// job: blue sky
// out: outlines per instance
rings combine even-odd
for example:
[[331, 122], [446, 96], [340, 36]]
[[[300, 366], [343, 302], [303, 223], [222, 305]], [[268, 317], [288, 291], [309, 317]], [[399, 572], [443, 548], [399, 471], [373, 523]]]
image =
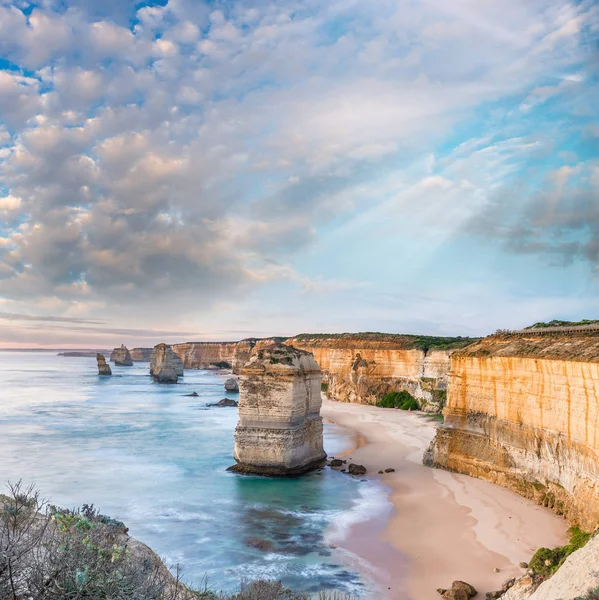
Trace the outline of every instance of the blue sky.
[[365, 331], [477, 335], [551, 318], [598, 318], [599, 264], [599, 6], [597, 2], [433, 0], [171, 1], [156, 3], [86, 0], [29, 2], [0, 0], [0, 344], [6, 346], [151, 345], [163, 340], [223, 339], [314, 331]]

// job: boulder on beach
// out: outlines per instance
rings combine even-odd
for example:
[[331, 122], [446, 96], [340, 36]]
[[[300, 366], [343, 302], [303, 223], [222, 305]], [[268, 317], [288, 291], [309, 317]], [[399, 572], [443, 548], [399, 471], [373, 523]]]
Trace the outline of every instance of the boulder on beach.
[[230, 378], [225, 381], [225, 382], [224, 386], [226, 391], [233, 392], [239, 392], [239, 386], [238, 381], [234, 378]]
[[106, 361], [104, 354], [97, 353], [96, 355], [98, 370], [98, 374], [102, 376], [111, 376], [112, 374], [111, 369], [109, 365]]
[[116, 348], [112, 351], [110, 359], [117, 366], [132, 366], [133, 362], [129, 351], [126, 346], [122, 344], [120, 348]]

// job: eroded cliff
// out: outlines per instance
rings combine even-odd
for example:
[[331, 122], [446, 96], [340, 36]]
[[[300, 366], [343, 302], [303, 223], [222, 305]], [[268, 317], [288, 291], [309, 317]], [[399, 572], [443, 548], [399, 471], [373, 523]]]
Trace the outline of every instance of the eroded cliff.
[[274, 338], [262, 339], [251, 338], [235, 342], [190, 342], [171, 345], [172, 350], [182, 359], [185, 369], [199, 369], [222, 368], [231, 369], [235, 372], [239, 372], [255, 352], [271, 344], [282, 341], [283, 338]]
[[465, 338], [441, 338], [420, 336], [361, 333], [359, 334], [317, 335], [305, 334], [289, 339], [287, 343], [312, 353], [323, 372], [327, 384], [329, 397], [338, 401], [374, 404], [389, 392], [406, 390], [418, 400], [423, 410], [435, 413], [442, 409], [445, 403], [451, 353], [457, 348], [463, 347], [473, 341]]
[[445, 420], [425, 458], [426, 464], [464, 473], [500, 484], [553, 509], [586, 530], [593, 530], [599, 520], [599, 335], [568, 335], [540, 336], [531, 334], [515, 336], [493, 336], [452, 355]]

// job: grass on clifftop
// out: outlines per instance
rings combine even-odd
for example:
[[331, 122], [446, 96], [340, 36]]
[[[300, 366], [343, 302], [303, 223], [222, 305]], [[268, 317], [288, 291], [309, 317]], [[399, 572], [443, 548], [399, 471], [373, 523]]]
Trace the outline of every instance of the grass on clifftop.
[[554, 327], [570, 327], [590, 325], [594, 325], [599, 324], [599, 320], [591, 320], [585, 319], [577, 322], [571, 321], [553, 320], [546, 322], [538, 322], [532, 325], [524, 328], [527, 329], [536, 329]]
[[391, 392], [387, 394], [380, 400], [376, 404], [377, 407], [390, 408], [398, 408], [404, 410], [419, 410], [420, 407], [418, 402], [408, 391], [401, 391], [399, 392]]
[[308, 333], [300, 334], [290, 339], [295, 339], [299, 341], [315, 340], [336, 339], [361, 340], [387, 342], [397, 342], [400, 347], [404, 349], [419, 349], [426, 352], [430, 350], [441, 350], [460, 349], [483, 339], [458, 336], [454, 337], [429, 336], [405, 334], [393, 334], [377, 332], [360, 332], [358, 333], [337, 333], [333, 334], [319, 333]]
[[591, 538], [593, 534], [583, 532], [579, 527], [575, 526], [569, 529], [570, 539], [570, 543], [564, 546], [552, 549], [544, 548], [540, 548], [534, 555], [529, 564], [529, 568], [533, 571], [535, 575], [543, 579], [547, 579], [552, 576], [572, 553], [584, 547]]

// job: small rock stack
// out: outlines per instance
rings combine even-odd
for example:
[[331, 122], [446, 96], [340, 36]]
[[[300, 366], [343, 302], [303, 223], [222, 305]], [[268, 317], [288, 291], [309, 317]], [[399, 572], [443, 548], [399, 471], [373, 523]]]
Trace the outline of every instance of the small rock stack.
[[233, 392], [239, 392], [239, 386], [237, 380], [234, 378], [230, 378], [225, 381], [225, 382], [224, 386], [226, 391]]
[[178, 377], [183, 375], [183, 364], [179, 357], [168, 345], [161, 343], [154, 347], [152, 351], [150, 367], [150, 374], [157, 383], [178, 383]]
[[98, 370], [98, 374], [102, 376], [111, 376], [112, 374], [110, 366], [107, 363], [104, 355], [99, 353], [96, 355]]
[[125, 345], [121, 345], [121, 347], [113, 349], [111, 355], [110, 360], [114, 362], [115, 366], [132, 366], [133, 362], [129, 351]]
[[283, 344], [274, 344], [258, 351], [243, 367], [240, 389], [239, 412], [239, 421], [236, 429], [234, 457], [237, 462], [230, 470], [243, 473], [277, 476], [294, 476], [303, 474], [322, 466], [326, 460], [323, 444], [323, 427], [320, 415], [321, 401], [321, 371], [312, 354]]

